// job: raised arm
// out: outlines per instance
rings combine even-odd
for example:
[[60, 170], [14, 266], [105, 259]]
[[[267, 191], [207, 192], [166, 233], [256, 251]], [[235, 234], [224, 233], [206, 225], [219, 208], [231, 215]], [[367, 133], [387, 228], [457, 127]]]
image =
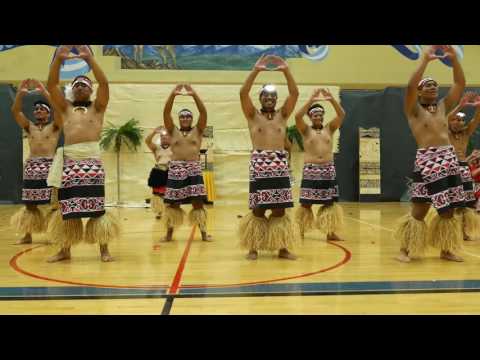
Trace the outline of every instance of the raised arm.
[[[453, 108], [448, 114], [447, 116], [447, 120], [450, 121], [455, 118], [456, 114], [465, 107], [465, 106], [470, 100], [471, 98], [473, 101], [477, 94], [473, 93], [466, 93], [462, 98], [458, 105]], [[473, 98], [472, 95], [472, 94], [473, 94]]]
[[106, 110], [109, 100], [109, 85], [108, 80], [105, 74], [97, 62], [92, 53], [90, 48], [86, 45], [76, 45], [77, 50], [78, 48], [79, 53], [78, 57], [82, 59], [89, 65], [98, 84], [98, 88], [96, 94], [95, 103], [95, 107], [98, 112], [103, 112]]
[[435, 45], [426, 48], [421, 57], [420, 62], [416, 70], [412, 75], [409, 81], [407, 86], [406, 93], [404, 101], [404, 111], [407, 116], [416, 114], [417, 99], [418, 97], [418, 85], [422, 78], [426, 68], [429, 62], [440, 57], [434, 54], [439, 46]]
[[241, 106], [244, 114], [247, 119], [248, 120], [252, 119], [255, 114], [256, 110], [255, 106], [254, 106], [250, 96], [250, 92], [254, 82], [259, 72], [264, 71], [268, 68], [266, 68], [267, 60], [271, 57], [262, 55], [257, 61], [254, 67], [251, 72], [242, 86], [240, 90], [240, 96]]
[[50, 67], [48, 79], [47, 84], [47, 88], [50, 94], [52, 102], [52, 105], [55, 104], [56, 108], [60, 110], [63, 113], [66, 109], [68, 104], [62, 91], [59, 86], [60, 82], [60, 70], [61, 66], [65, 59], [69, 58], [70, 51], [73, 45], [62, 45], [56, 50], [55, 57]]
[[145, 140], [145, 142], [149, 149], [153, 152], [155, 152], [156, 148], [156, 147], [152, 140], [155, 135], [158, 134], [160, 127], [155, 128], [153, 131], [150, 135], [149, 134]]
[[463, 69], [458, 59], [457, 54], [454, 48], [450, 45], [442, 46], [444, 53], [450, 60], [452, 64], [453, 70], [453, 84], [444, 100], [445, 104], [445, 108], [447, 113], [458, 103], [464, 91], [466, 84], [466, 82], [464, 74]]
[[164, 116], [164, 125], [167, 130], [171, 135], [175, 126], [173, 120], [171, 113], [173, 106], [174, 101], [176, 96], [181, 94], [181, 90], [183, 86], [184, 85], [177, 85], [172, 91], [167, 100], [164, 107], [163, 118]]
[[479, 125], [480, 123], [480, 96], [477, 95], [474, 100], [473, 104], [471, 105], [475, 106], [476, 110], [473, 118], [469, 123], [467, 126], [467, 132], [468, 136], [474, 135], [473, 134]]
[[202, 134], [205, 129], [207, 125], [207, 111], [205, 105], [196, 92], [189, 84], [185, 84], [184, 87], [186, 91], [186, 95], [191, 96], [192, 96], [196, 104], [197, 108], [199, 112], [199, 118], [197, 124], [197, 128]]
[[336, 113], [336, 117], [329, 123], [329, 128], [332, 133], [341, 127], [343, 123], [346, 114], [343, 108], [327, 89], [322, 89], [321, 91], [324, 100], [330, 102], [334, 108]]
[[287, 81], [287, 83], [289, 94], [286, 99], [281, 109], [283, 118], [288, 118], [291, 114], [295, 108], [299, 95], [299, 91], [296, 83], [285, 60], [277, 56], [270, 56], [272, 63], [276, 64], [277, 66], [274, 71], [281, 71], [284, 75]]
[[22, 109], [23, 101], [24, 96], [29, 92], [28, 87], [30, 79], [27, 79], [22, 81], [17, 91], [14, 103], [12, 106], [11, 110], [15, 120], [21, 128], [29, 132], [29, 128], [30, 122], [24, 114]]
[[61, 112], [55, 102], [54, 103], [50, 94], [45, 87], [41, 82], [35, 79], [31, 79], [31, 83], [34, 87], [35, 85], [35, 90], [39, 92], [47, 101], [52, 107], [54, 111], [51, 115], [52, 117], [53, 125], [55, 129], [56, 130], [61, 129], [63, 126], [63, 117], [61, 116]]
[[300, 133], [305, 134], [308, 129], [308, 127], [307, 123], [303, 119], [306, 114], [307, 114], [308, 110], [317, 100], [320, 94], [321, 89], [319, 89], [314, 90], [314, 91], [309, 99], [301, 109], [296, 113], [295, 118], [296, 126]]

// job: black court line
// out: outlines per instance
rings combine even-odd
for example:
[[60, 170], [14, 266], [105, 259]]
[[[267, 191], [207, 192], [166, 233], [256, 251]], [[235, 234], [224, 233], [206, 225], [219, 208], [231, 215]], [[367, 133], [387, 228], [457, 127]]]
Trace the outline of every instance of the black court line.
[[170, 315], [171, 310], [175, 297], [175, 295], [167, 295], [167, 296], [161, 315]]
[[130, 299], [156, 299], [167, 298], [169, 295], [147, 295], [143, 294], [133, 295], [128, 295], [88, 295], [84, 296], [74, 295], [64, 295], [54, 296], [50, 295], [44, 296], [35, 295], [29, 296], [6, 296], [0, 297], [0, 301], [18, 301], [41, 300], [49, 301], [52, 300], [101, 300]]
[[73, 295], [45, 296], [40, 296], [36, 295], [30, 296], [6, 296], [0, 297], [0, 301], [17, 301], [40, 300], [48, 301], [51, 300], [88, 300], [103, 299], [107, 300], [124, 299], [166, 299], [161, 315], [169, 315], [175, 298], [236, 298], [261, 297], [302, 296], [326, 296], [359, 295], [380, 295], [431, 294], [454, 293], [480, 293], [480, 289], [416, 289], [414, 290], [401, 290], [387, 291], [383, 290], [343, 291], [323, 291], [301, 292], [265, 292], [261, 293], [257, 292], [235, 293], [196, 294], [178, 294], [174, 295], [168, 294], [155, 294], [149, 295], [145, 294], [131, 295], [107, 295], [103, 296], [95, 295], [77, 296]]
[[259, 292], [233, 293], [187, 294], [181, 294], [175, 295], [175, 298], [229, 298], [252, 297], [286, 296], [327, 296], [358, 295], [392, 295], [401, 294], [399, 295], [408, 294], [428, 294], [435, 293], [439, 294], [444, 293], [480, 293], [480, 289], [474, 288], [476, 289], [426, 289], [404, 290], [392, 290], [394, 291], [379, 290], [339, 291], [322, 291], [300, 292]]

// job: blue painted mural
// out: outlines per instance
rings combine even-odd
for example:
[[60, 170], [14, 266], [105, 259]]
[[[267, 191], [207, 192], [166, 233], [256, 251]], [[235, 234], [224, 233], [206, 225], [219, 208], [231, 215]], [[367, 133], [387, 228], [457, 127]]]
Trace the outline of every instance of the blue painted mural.
[[[81, 59], [67, 59], [61, 68], [60, 75], [61, 80], [67, 80], [72, 79], [77, 76], [87, 74], [90, 70], [90, 68], [86, 62]], [[0, 45], [0, 52], [10, 50], [17, 47], [24, 46], [29, 46], [27, 45]], [[76, 55], [78, 52], [74, 47], [71, 52]], [[56, 48], [60, 45], [49, 45]], [[54, 51], [52, 54], [52, 62], [55, 53]], [[90, 46], [90, 50], [93, 52]]]
[[[328, 55], [330, 51], [334, 51], [334, 47], [327, 45], [103, 45], [103, 54], [122, 57], [122, 68], [151, 69], [173, 69], [196, 70], [250, 70], [260, 55], [265, 54], [279, 55], [284, 58], [304, 58], [316, 62], [324, 60]], [[418, 60], [422, 45], [386, 45], [392, 46], [401, 54], [411, 60]], [[463, 59], [463, 45], [454, 45], [459, 56]], [[445, 65], [450, 66], [448, 59], [441, 59]]]
[[[163, 69], [196, 70], [250, 70], [260, 55], [267, 54], [276, 55], [286, 58], [303, 58], [315, 62], [319, 62], [325, 59], [331, 51], [335, 51], [335, 46], [327, 45], [103, 45], [103, 55], [120, 57], [123, 69]], [[87, 64], [82, 59], [71, 59], [66, 61], [61, 70], [61, 79], [70, 79], [78, 75], [83, 75], [90, 70]], [[422, 45], [385, 45], [391, 46], [407, 59], [418, 60], [422, 50]], [[453, 45], [461, 60], [464, 56], [464, 45]], [[0, 52], [9, 50], [23, 45], [0, 45]], [[447, 58], [440, 60], [447, 66], [452, 66]], [[50, 45], [55, 48], [59, 45]], [[76, 49], [71, 50], [74, 54]]]

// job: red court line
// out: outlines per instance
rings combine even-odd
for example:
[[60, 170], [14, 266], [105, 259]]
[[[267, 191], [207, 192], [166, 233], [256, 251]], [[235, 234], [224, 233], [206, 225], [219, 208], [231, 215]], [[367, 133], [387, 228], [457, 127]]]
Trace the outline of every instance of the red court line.
[[333, 242], [328, 241], [329, 244], [336, 246], [342, 249], [345, 253], [344, 258], [339, 262], [330, 267], [313, 272], [287, 277], [268, 280], [249, 282], [233, 284], [211, 284], [189, 285], [185, 285], [181, 288], [228, 288], [233, 287], [253, 285], [283, 281], [301, 278], [310, 276], [335, 269], [345, 264], [351, 260], [352, 255], [350, 251], [344, 247]]
[[76, 285], [89, 287], [110, 288], [122, 288], [126, 289], [130, 288], [143, 289], [156, 289], [167, 288], [167, 285], [130, 285], [126, 286], [118, 285], [108, 285], [102, 284], [86, 283], [71, 281], [56, 279], [47, 277], [29, 272], [19, 267], [17, 263], [17, 259], [24, 254], [32, 251], [37, 248], [41, 247], [46, 245], [38, 245], [27, 249], [17, 254], [11, 259], [9, 263], [12, 268], [16, 271], [23, 274], [37, 279], [60, 283], [72, 285]]
[[168, 294], [177, 294], [178, 292], [179, 287], [181, 279], [185, 266], [189, 253], [193, 239], [195, 234], [196, 227], [195, 225], [192, 229], [190, 236], [179, 264], [174, 278], [170, 287]]
[[[334, 242], [327, 242], [341, 249], [345, 252], [344, 258], [338, 263], [326, 268], [313, 272], [287, 277], [267, 280], [248, 282], [233, 284], [200, 284], [184, 285], [180, 286], [180, 282], [194, 236], [196, 227], [194, 227], [189, 238], [188, 242], [181, 260], [178, 266], [177, 271], [170, 287], [169, 294], [173, 294], [178, 293], [178, 288], [226, 288], [240, 286], [245, 286], [283, 281], [307, 277], [332, 270], [345, 264], [351, 260], [352, 255], [350, 251], [344, 247]], [[165, 285], [131, 285], [127, 286], [121, 285], [110, 285], [78, 282], [51, 278], [29, 272], [19, 267], [17, 263], [18, 258], [23, 255], [45, 245], [38, 245], [27, 249], [15, 255], [9, 262], [10, 266], [16, 271], [23, 274], [37, 279], [71, 285], [75, 285], [91, 287], [108, 288], [117, 288], [156, 289], [169, 288]]]

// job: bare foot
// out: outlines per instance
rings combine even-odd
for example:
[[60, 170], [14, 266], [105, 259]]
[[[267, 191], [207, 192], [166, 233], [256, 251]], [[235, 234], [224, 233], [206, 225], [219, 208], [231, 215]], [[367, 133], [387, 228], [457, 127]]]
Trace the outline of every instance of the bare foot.
[[296, 260], [297, 258], [297, 256], [291, 253], [286, 249], [281, 249], [278, 254], [278, 257], [284, 259], [292, 260]]
[[345, 240], [339, 237], [339, 236], [334, 233], [330, 234], [327, 235], [327, 240], [330, 241], [343, 241]]
[[48, 264], [49, 263], [52, 263], [66, 260], [70, 260], [71, 258], [70, 252], [63, 249], [62, 249], [55, 255], [47, 259]]
[[160, 250], [161, 246], [158, 244], [154, 244], [153, 246], [153, 250]]
[[249, 252], [246, 257], [247, 260], [257, 260], [258, 256], [258, 252], [253, 250]]
[[473, 239], [472, 239], [466, 234], [464, 234], [464, 238], [463, 236], [464, 241], [473, 241]]
[[202, 241], [207, 242], [213, 242], [213, 237], [210, 235], [205, 234], [207, 233], [202, 232]]
[[166, 236], [162, 237], [163, 238], [159, 241], [162, 242], [171, 242], [172, 240], [173, 234], [173, 230], [175, 229], [171, 228], [169, 228], [168, 227]]
[[22, 239], [19, 240], [14, 244], [17, 245], [32, 244], [32, 238], [31, 234], [27, 233]]
[[110, 262], [114, 261], [114, 259], [110, 254], [107, 245], [100, 245], [101, 259], [102, 262]]
[[401, 250], [400, 253], [395, 259], [401, 262], [407, 263], [411, 261], [411, 259], [408, 255], [408, 254], [405, 250]]
[[114, 261], [114, 258], [108, 253], [105, 253], [101, 254], [101, 261], [104, 262], [110, 262]]
[[458, 262], [464, 262], [464, 259], [450, 252], [442, 252], [440, 256], [441, 259], [449, 261]]

